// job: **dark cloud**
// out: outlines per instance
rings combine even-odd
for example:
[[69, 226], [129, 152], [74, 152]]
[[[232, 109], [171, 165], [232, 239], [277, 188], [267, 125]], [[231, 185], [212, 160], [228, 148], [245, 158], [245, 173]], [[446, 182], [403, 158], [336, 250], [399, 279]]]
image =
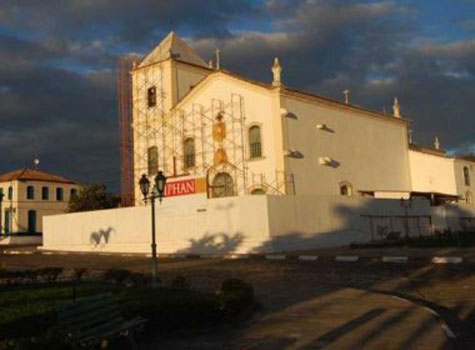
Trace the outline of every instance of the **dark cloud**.
[[[423, 14], [416, 8], [409, 8], [394, 1], [292, 0], [243, 1], [221, 0], [206, 1], [170, 0], [80, 0], [56, 1], [2, 0], [0, 7], [0, 133], [0, 171], [6, 171], [19, 166], [30, 165], [36, 152], [40, 154], [43, 168], [85, 181], [102, 180], [118, 190], [119, 176], [119, 150], [116, 81], [116, 67], [118, 55], [130, 52], [147, 52], [171, 30], [192, 39], [192, 43], [207, 61], [216, 47], [221, 48], [222, 66], [257, 80], [271, 81], [270, 67], [275, 56], [279, 56], [284, 69], [283, 73], [285, 84], [340, 99], [342, 90], [350, 88], [352, 103], [390, 112], [393, 97], [398, 95], [404, 116], [414, 121], [415, 140], [422, 143], [430, 143], [435, 134], [440, 137], [443, 146], [451, 149], [468, 150], [475, 144], [472, 112], [475, 108], [475, 40], [442, 41], [420, 37], [418, 24]], [[462, 24], [467, 31], [473, 26], [469, 20]]]
[[212, 51], [214, 45], [222, 48], [222, 64], [228, 68], [261, 80], [271, 81], [270, 67], [274, 56], [279, 56], [283, 69], [284, 80], [286, 84], [326, 95], [338, 99], [343, 99], [342, 89], [350, 89], [352, 103], [391, 113], [392, 99], [398, 95], [405, 117], [414, 121], [415, 141], [426, 144], [431, 143], [435, 135], [439, 136], [445, 148], [466, 150], [475, 143], [473, 136], [475, 125], [471, 113], [475, 106], [475, 101], [469, 96], [474, 96], [475, 58], [475, 41], [466, 40], [441, 44], [418, 36], [418, 29], [415, 23], [422, 15], [417, 8], [409, 8], [390, 1], [329, 1], [269, 1], [266, 6], [276, 17], [276, 31], [272, 33], [246, 32], [233, 38], [200, 40], [195, 45], [202, 54]]

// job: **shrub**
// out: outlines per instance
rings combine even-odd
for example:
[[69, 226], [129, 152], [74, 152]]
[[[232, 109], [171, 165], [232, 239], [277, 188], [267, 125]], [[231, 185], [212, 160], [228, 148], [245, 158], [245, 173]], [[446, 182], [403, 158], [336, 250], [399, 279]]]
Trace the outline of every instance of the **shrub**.
[[81, 281], [84, 275], [87, 271], [87, 269], [85, 268], [75, 268], [73, 271], [73, 275], [75, 280], [77, 281]]
[[255, 303], [253, 287], [249, 284], [239, 279], [229, 279], [222, 282], [220, 293], [222, 305], [223, 317], [226, 319], [232, 319], [246, 310], [249, 310]]
[[140, 273], [131, 273], [128, 279], [130, 280], [134, 287], [144, 290], [145, 290], [148, 284], [148, 279], [144, 274]]
[[131, 275], [131, 272], [127, 270], [121, 269], [111, 269], [107, 270], [103, 277], [104, 281], [114, 281], [117, 285], [122, 285], [125, 280]]
[[63, 272], [63, 268], [57, 267], [47, 267], [41, 269], [37, 272], [39, 276], [40, 276], [44, 279], [49, 282], [55, 282], [58, 278]]
[[177, 276], [172, 280], [170, 285], [172, 289], [185, 290], [189, 289], [189, 287], [190, 287], [188, 282], [184, 276]]

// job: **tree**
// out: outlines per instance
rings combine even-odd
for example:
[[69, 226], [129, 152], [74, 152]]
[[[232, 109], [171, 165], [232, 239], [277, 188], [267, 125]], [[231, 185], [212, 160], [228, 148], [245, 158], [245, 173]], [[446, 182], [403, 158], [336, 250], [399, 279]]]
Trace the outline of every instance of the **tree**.
[[74, 212], [91, 211], [95, 210], [115, 208], [119, 206], [120, 198], [114, 194], [107, 191], [105, 184], [96, 183], [96, 184], [87, 185], [83, 185], [80, 189], [77, 195], [72, 195], [69, 202], [68, 211], [70, 212]]

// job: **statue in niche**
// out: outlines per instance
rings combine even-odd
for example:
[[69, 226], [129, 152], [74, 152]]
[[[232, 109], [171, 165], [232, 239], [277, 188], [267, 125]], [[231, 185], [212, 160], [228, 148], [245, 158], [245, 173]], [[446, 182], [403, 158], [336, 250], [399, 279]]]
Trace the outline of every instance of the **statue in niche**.
[[228, 159], [227, 160], [227, 155], [225, 150], [223, 147], [223, 142], [226, 136], [226, 125], [223, 120], [223, 116], [221, 112], [216, 116], [216, 121], [213, 126], [213, 137], [214, 141], [218, 143], [217, 149], [216, 149], [214, 157], [214, 164], [219, 164], [226, 163]]
[[226, 126], [224, 122], [223, 121], [223, 116], [221, 112], [216, 116], [216, 121], [213, 126], [213, 137], [216, 142], [221, 143], [222, 143], [226, 136]]

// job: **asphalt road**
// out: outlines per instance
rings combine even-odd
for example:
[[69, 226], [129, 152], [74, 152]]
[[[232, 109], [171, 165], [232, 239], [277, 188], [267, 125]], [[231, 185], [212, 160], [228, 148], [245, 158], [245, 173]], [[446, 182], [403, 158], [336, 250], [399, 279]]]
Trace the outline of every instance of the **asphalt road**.
[[[434, 265], [422, 259], [407, 263], [385, 263], [371, 257], [366, 257], [357, 262], [336, 262], [329, 257], [322, 257], [316, 261], [270, 261], [262, 259], [241, 260], [205, 259], [160, 259], [159, 264], [159, 275], [164, 285], [178, 275], [185, 276], [193, 288], [210, 291], [218, 290], [221, 280], [229, 278], [240, 278], [251, 283], [263, 308], [251, 322], [215, 333], [196, 335], [188, 338], [162, 340], [152, 344], [141, 344], [144, 349], [160, 347], [169, 349], [395, 349], [475, 349], [474, 329], [475, 319], [475, 265], [469, 262], [455, 265]], [[44, 255], [33, 253], [26, 255], [10, 255], [0, 254], [0, 262], [5, 268], [26, 269], [50, 266], [59, 266], [69, 269], [85, 266], [90, 271], [102, 271], [112, 268], [122, 268], [145, 273], [151, 270], [151, 259], [138, 256], [104, 256], [89, 254], [57, 255]]]

